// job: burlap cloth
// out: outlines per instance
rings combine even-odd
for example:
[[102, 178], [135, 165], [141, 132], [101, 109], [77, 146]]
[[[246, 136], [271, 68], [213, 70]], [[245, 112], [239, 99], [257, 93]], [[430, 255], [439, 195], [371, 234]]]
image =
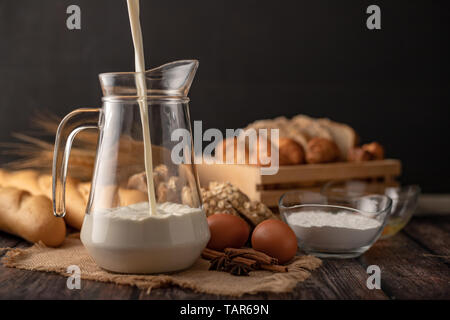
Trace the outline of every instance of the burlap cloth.
[[28, 270], [52, 272], [67, 276], [67, 266], [76, 265], [81, 269], [81, 278], [91, 280], [114, 283], [124, 285], [132, 285], [145, 290], [150, 293], [151, 289], [172, 285], [191, 289], [197, 292], [204, 293], [226, 295], [238, 297], [247, 294], [254, 294], [260, 292], [272, 292], [279, 293], [292, 291], [298, 282], [302, 282], [310, 276], [310, 272], [321, 265], [321, 260], [312, 256], [298, 256], [289, 264], [287, 273], [274, 273], [266, 271], [252, 271], [249, 276], [234, 276], [224, 272], [208, 271], [209, 262], [201, 258], [189, 269], [178, 273], [151, 275], [133, 275], [112, 273], [104, 270], [97, 266], [87, 252], [76, 234], [69, 236], [60, 248], [49, 248], [42, 244], [37, 244], [25, 249], [14, 248], [8, 250], [2, 260], [4, 266]]

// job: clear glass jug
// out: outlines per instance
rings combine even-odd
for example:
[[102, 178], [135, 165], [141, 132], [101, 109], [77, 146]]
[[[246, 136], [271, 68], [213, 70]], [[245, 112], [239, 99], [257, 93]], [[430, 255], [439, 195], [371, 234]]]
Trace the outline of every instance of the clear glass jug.
[[55, 216], [65, 216], [65, 188], [68, 160], [72, 142], [76, 134], [84, 129], [96, 127], [99, 131], [96, 159], [88, 202], [81, 232], [81, 240], [98, 265], [108, 270], [127, 273], [146, 273], [167, 272], [185, 269], [194, 263], [209, 240], [209, 230], [202, 205], [197, 174], [193, 161], [192, 143], [185, 144], [184, 149], [191, 149], [184, 156], [190, 158], [183, 162], [173, 161], [172, 150], [180, 141], [173, 141], [172, 133], [177, 129], [182, 129], [191, 136], [191, 130], [187, 95], [198, 65], [196, 60], [184, 60], [170, 63], [146, 72], [148, 113], [152, 150], [153, 178], [158, 214], [150, 217], [149, 212], [144, 160], [143, 132], [136, 87], [137, 74], [132, 72], [116, 73], [104, 73], [99, 76], [103, 94], [103, 107], [99, 109], [77, 109], [66, 116], [59, 126], [56, 138], [53, 166], [53, 199]]

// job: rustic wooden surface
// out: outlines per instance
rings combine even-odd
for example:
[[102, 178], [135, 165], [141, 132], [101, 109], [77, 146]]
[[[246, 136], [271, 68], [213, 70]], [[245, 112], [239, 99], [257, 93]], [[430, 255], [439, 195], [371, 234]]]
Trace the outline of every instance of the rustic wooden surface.
[[[310, 278], [297, 286], [293, 293], [285, 294], [272, 294], [266, 293], [244, 296], [243, 299], [450, 299], [450, 216], [429, 216], [427, 217], [415, 217], [403, 231], [391, 239], [377, 242], [368, 252], [358, 259], [339, 260], [333, 259], [324, 260], [323, 266], [315, 271]], [[175, 287], [156, 289], [148, 294], [133, 287], [82, 280], [82, 290], [68, 290], [65, 277], [55, 274], [27, 271], [0, 266], [0, 299], [226, 299], [230, 297], [200, 294]], [[378, 265], [381, 270], [381, 290], [369, 290], [366, 285], [367, 276], [366, 267], [372, 264]], [[30, 246], [26, 242], [4, 233], [0, 233], [0, 247], [23, 247]]]

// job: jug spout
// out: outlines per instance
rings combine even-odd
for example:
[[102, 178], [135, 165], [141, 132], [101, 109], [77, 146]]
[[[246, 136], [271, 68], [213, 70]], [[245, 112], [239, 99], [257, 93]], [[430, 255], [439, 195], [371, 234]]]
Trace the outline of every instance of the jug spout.
[[[186, 97], [188, 93], [195, 75], [199, 62], [196, 60], [181, 60], [172, 62], [163, 65], [146, 71], [147, 96], [150, 97], [154, 96], [159, 97]], [[117, 73], [103, 73], [99, 75], [104, 98], [118, 96], [137, 96], [136, 81], [137, 72], [119, 72]]]
[[157, 90], [167, 91], [167, 93], [172, 92], [173, 94], [187, 96], [188, 93], [198, 67], [199, 62], [196, 60], [180, 60], [165, 64], [159, 67], [146, 71], [147, 84], [149, 89], [154, 92]]

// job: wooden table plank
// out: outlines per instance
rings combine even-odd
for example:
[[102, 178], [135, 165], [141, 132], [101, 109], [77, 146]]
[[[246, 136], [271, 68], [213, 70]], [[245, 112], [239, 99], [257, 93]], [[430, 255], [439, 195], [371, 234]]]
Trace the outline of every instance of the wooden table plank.
[[426, 255], [430, 253], [413, 240], [403, 233], [400, 233], [392, 238], [378, 242], [359, 259], [364, 266], [373, 265], [378, 265], [381, 270], [381, 289], [392, 298], [397, 299], [450, 299], [450, 268], [438, 258]]
[[[150, 294], [130, 286], [123, 286], [86, 280], [82, 280], [82, 290], [68, 290], [66, 284], [66, 278], [56, 274], [21, 270], [0, 266], [0, 298], [5, 299], [115, 299], [228, 299], [232, 297], [197, 293], [191, 290], [174, 287], [155, 289]], [[323, 266], [312, 273], [311, 277], [304, 282], [297, 285], [296, 289], [291, 293], [278, 294], [272, 293], [261, 293], [253, 295], [245, 295], [238, 299], [387, 299], [386, 295], [380, 290], [368, 290], [365, 284], [368, 275], [356, 260], [324, 260]], [[30, 245], [21, 240], [17, 247], [25, 247]]]
[[[316, 299], [389, 299], [381, 290], [370, 290], [365, 286], [367, 275], [361, 265], [355, 260], [333, 260], [324, 260], [323, 266], [313, 272], [310, 278], [303, 282], [298, 284], [293, 292], [277, 294], [273, 293], [261, 293], [253, 295], [244, 295], [238, 299], [281, 299], [285, 300], [292, 299], [305, 299], [309, 300]], [[178, 288], [154, 289], [149, 295], [142, 291], [139, 297], [141, 299], [230, 299], [231, 297], [195, 293], [191, 290], [187, 290]]]
[[57, 274], [22, 270], [0, 266], [0, 299], [128, 299], [133, 298], [134, 291], [132, 287], [82, 280], [80, 290], [72, 290], [68, 289], [66, 284], [67, 278]]
[[412, 238], [437, 256], [440, 256], [446, 263], [450, 263], [450, 216], [438, 216], [436, 217], [416, 217], [408, 224], [404, 230], [407, 235]]
[[[197, 293], [191, 290], [174, 287], [155, 289], [149, 294], [134, 287], [117, 285], [86, 280], [82, 280], [82, 290], [69, 290], [66, 286], [66, 278], [56, 274], [22, 270], [0, 266], [0, 299], [136, 299], [228, 299], [232, 297]], [[364, 287], [366, 276], [365, 272], [355, 260], [335, 261], [325, 261], [323, 267], [314, 272], [310, 278], [297, 286], [294, 292], [282, 294], [268, 293], [262, 293], [254, 295], [245, 295], [238, 299], [362, 299], [387, 299], [381, 291], [370, 291]]]
[[[135, 291], [133, 287], [104, 283], [93, 281], [82, 280], [82, 286], [81, 290], [72, 290], [68, 289], [66, 284], [67, 278], [54, 273], [38, 272], [10, 268], [0, 265], [0, 299], [122, 299], [137, 298], [140, 293]], [[0, 247], [11, 247], [25, 248], [31, 245], [31, 244], [15, 236], [0, 231]], [[6, 253], [0, 252], [0, 257]]]
[[[404, 232], [388, 240], [379, 242], [361, 258], [344, 260], [332, 259], [325, 259], [322, 267], [314, 271], [309, 279], [299, 284], [293, 292], [284, 294], [263, 293], [255, 295], [245, 295], [240, 299], [386, 299], [390, 297], [401, 299], [441, 298], [450, 299], [450, 290], [449, 267], [442, 258], [436, 256], [448, 255], [450, 227], [450, 219], [428, 217], [419, 219], [414, 218]], [[207, 295], [176, 287], [163, 288], [153, 290], [150, 295], [134, 287], [82, 280], [82, 290], [69, 290], [66, 285], [66, 278], [56, 274], [21, 270], [0, 266], [0, 299], [228, 299], [228, 296]], [[365, 270], [369, 264], [378, 264], [381, 269], [382, 290], [369, 290], [366, 286], [367, 275]], [[16, 237], [0, 233], [0, 247], [26, 247], [30, 245]]]
[[[15, 236], [0, 231], [0, 248], [11, 248], [16, 247], [19, 243], [23, 241], [23, 240]], [[1, 251], [0, 252], [0, 257], [4, 255], [6, 253]]]

